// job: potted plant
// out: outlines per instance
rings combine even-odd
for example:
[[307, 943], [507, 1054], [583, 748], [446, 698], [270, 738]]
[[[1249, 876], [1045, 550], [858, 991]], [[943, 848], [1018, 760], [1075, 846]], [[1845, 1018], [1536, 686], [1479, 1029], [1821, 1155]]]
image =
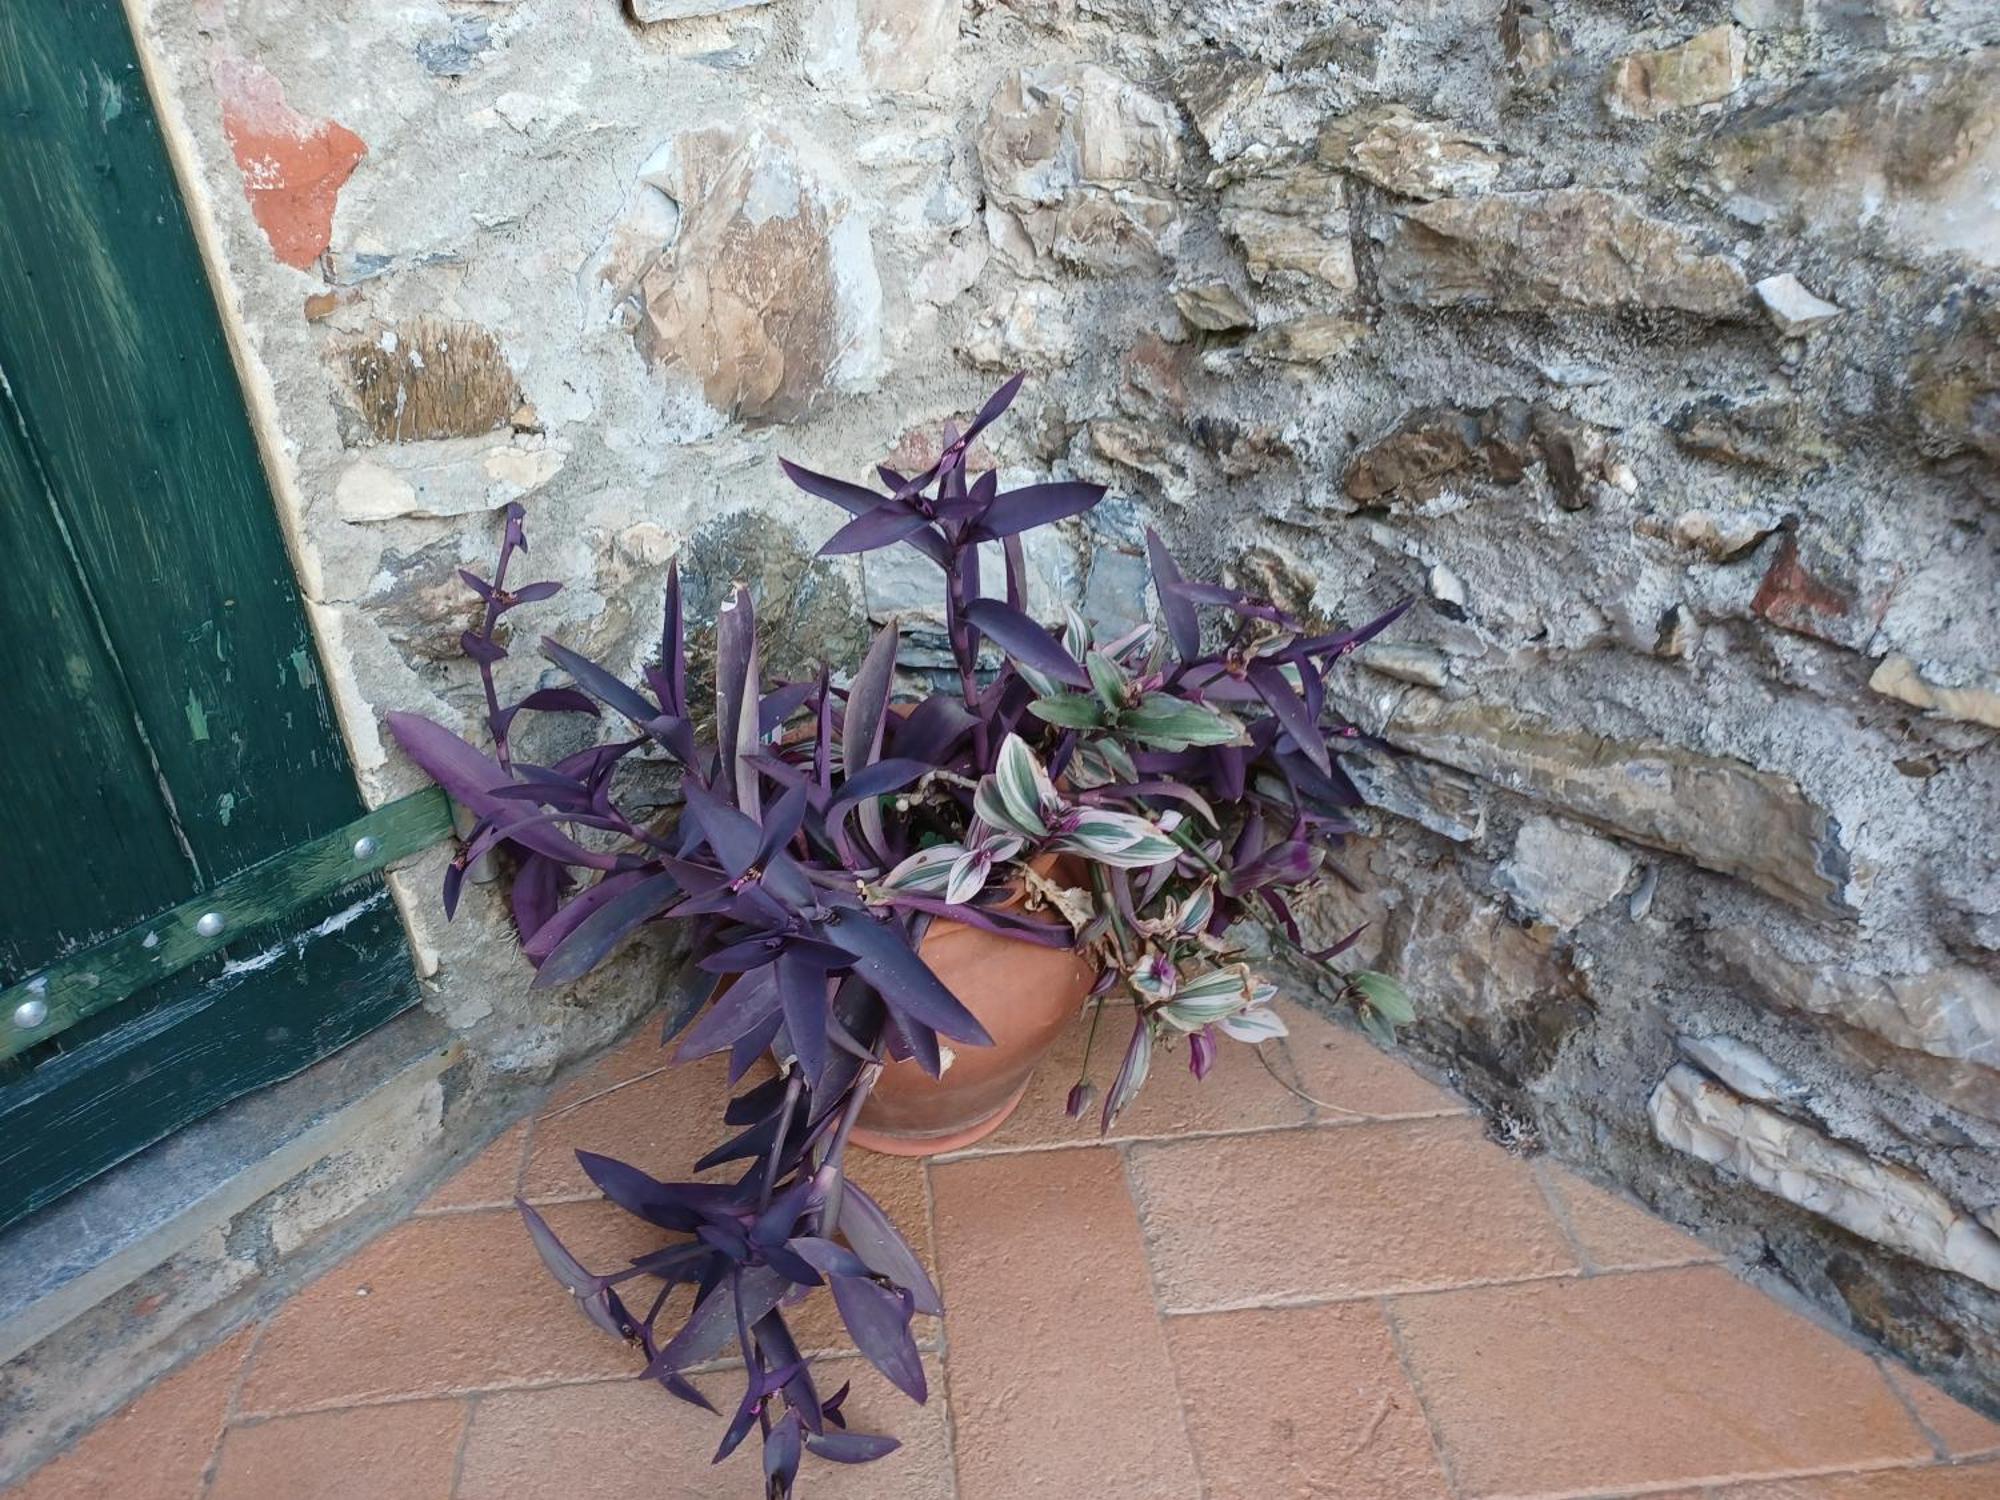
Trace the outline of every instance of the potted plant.
[[[543, 651], [575, 681], [503, 705], [496, 683], [501, 618], [560, 586], [508, 581], [526, 542], [521, 508], [511, 506], [493, 579], [464, 574], [484, 610], [462, 643], [483, 677], [492, 755], [420, 715], [388, 715], [403, 749], [477, 819], [444, 880], [448, 914], [473, 861], [504, 850], [512, 861], [511, 910], [539, 987], [574, 981], [647, 922], [681, 920], [714, 989], [694, 1014], [668, 1018], [680, 1059], [728, 1053], [732, 1084], [769, 1055], [778, 1070], [731, 1101], [725, 1119], [742, 1130], [694, 1167], [746, 1166], [714, 1181], [666, 1182], [608, 1157], [579, 1152], [584, 1170], [610, 1200], [672, 1236], [661, 1249], [603, 1275], [578, 1264], [526, 1203], [520, 1209], [544, 1261], [595, 1324], [643, 1350], [646, 1374], [682, 1400], [709, 1405], [683, 1373], [737, 1345], [747, 1368], [746, 1391], [723, 1430], [717, 1461], [758, 1430], [769, 1495], [790, 1495], [804, 1453], [858, 1463], [892, 1451], [895, 1440], [845, 1430], [841, 1391], [822, 1397], [785, 1320], [788, 1307], [826, 1284], [859, 1351], [915, 1400], [926, 1392], [910, 1319], [942, 1308], [914, 1252], [842, 1166], [857, 1139], [904, 1151], [964, 1143], [1004, 1119], [1037, 1059], [1084, 1006], [1130, 1013], [1123, 1060], [1100, 1108], [1104, 1129], [1139, 1091], [1158, 1053], [1181, 1045], [1199, 1078], [1225, 1038], [1256, 1044], [1285, 1030], [1231, 939], [1237, 924], [1260, 918], [1303, 947], [1289, 895], [1320, 876], [1324, 851], [1360, 800], [1336, 760], [1355, 729], [1327, 725], [1324, 680], [1335, 662], [1394, 621], [1408, 601], [1358, 629], [1316, 635], [1270, 603], [1183, 576], [1156, 535], [1147, 536], [1161, 620], [1101, 641], [1075, 612], [1054, 632], [1026, 614], [1025, 532], [1090, 510], [1102, 487], [1058, 482], [1001, 492], [995, 472], [968, 473], [969, 448], [1019, 391], [1017, 375], [915, 476], [880, 470], [886, 493], [784, 464], [794, 484], [852, 514], [822, 553], [910, 545], [940, 568], [955, 684], [895, 703], [898, 632], [891, 620], [844, 686], [824, 667], [806, 683], [763, 682], [750, 597], [740, 586], [716, 619], [713, 710], [693, 702], [677, 571], [670, 568], [660, 658], [637, 687], [550, 639]], [[544, 767], [514, 757], [509, 730], [523, 710], [613, 716], [619, 735]], [[662, 817], [628, 792], [620, 768], [642, 751], [677, 774], [678, 804]], [[1390, 980], [1350, 975], [1343, 994], [1376, 1030], [1409, 1018], [1408, 1003]], [[1002, 597], [982, 590], [980, 548], [996, 542], [1004, 557]], [[686, 1321], [660, 1326], [670, 1291], [694, 1287]], [[627, 1299], [639, 1283], [657, 1289], [643, 1314]], [[1072, 1116], [1092, 1104], [1082, 1081], [1068, 1100]], [[1353, 935], [1310, 956], [1324, 963]]]

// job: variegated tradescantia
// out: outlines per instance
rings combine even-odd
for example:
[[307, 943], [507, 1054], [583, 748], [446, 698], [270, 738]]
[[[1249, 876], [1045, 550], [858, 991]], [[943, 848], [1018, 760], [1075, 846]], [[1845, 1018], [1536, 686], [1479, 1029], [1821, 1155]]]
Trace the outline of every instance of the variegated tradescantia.
[[[853, 672], [779, 684], [762, 680], [753, 598], [741, 587], [717, 614], [713, 701], [694, 702], [677, 569], [670, 569], [660, 657], [635, 686], [553, 640], [542, 650], [574, 683], [500, 701], [501, 619], [560, 586], [508, 581], [527, 544], [521, 507], [509, 507], [494, 577], [463, 574], [483, 608], [462, 642], [483, 686], [491, 754], [422, 716], [389, 714], [395, 738], [476, 820], [444, 881], [448, 912], [473, 861], [497, 853], [512, 865], [511, 908], [538, 987], [574, 981], [648, 923], [683, 922], [712, 990], [670, 1010], [665, 1032], [682, 1060], [727, 1052], [734, 1083], [768, 1054], [780, 1070], [730, 1102], [724, 1120], [741, 1131], [693, 1168], [745, 1163], [735, 1180], [667, 1182], [611, 1158], [580, 1152], [582, 1167], [609, 1199], [668, 1233], [664, 1247], [604, 1274], [586, 1269], [525, 1204], [521, 1211], [542, 1259], [592, 1322], [643, 1351], [646, 1376], [680, 1399], [708, 1406], [686, 1372], [736, 1346], [748, 1371], [743, 1397], [724, 1425], [716, 1459], [760, 1434], [766, 1496], [791, 1496], [805, 1455], [856, 1464], [893, 1450], [894, 1440], [846, 1430], [842, 1390], [823, 1397], [786, 1321], [790, 1306], [825, 1285], [860, 1352], [916, 1400], [927, 1394], [910, 1320], [941, 1305], [909, 1245], [843, 1168], [851, 1130], [886, 1063], [907, 1058], [937, 1077], [947, 1043], [982, 1045], [987, 1032], [919, 955], [923, 925], [938, 917], [1083, 955], [1096, 971], [1089, 1020], [1127, 1013], [1130, 1039], [1099, 1113], [1105, 1130], [1143, 1085], [1159, 1051], [1185, 1045], [1192, 1072], [1204, 1076], [1224, 1039], [1253, 1044], [1285, 1034], [1269, 986], [1245, 964], [1234, 934], [1254, 920], [1303, 949], [1292, 896], [1318, 878], [1359, 797], [1338, 760], [1358, 732], [1329, 718], [1324, 681], [1342, 658], [1394, 621], [1407, 601], [1356, 628], [1316, 633], [1265, 600], [1184, 578], [1158, 537], [1148, 533], [1159, 620], [1102, 642], [1074, 611], [1054, 630], [1028, 615], [1023, 533], [1088, 512], [1104, 490], [1071, 481], [1000, 491], [996, 472], [969, 473], [972, 443], [1014, 400], [1016, 376], [915, 476], [879, 469], [886, 491], [783, 465], [793, 483], [849, 513], [825, 553], [908, 545], [939, 568], [956, 684], [897, 702], [897, 623], [890, 621]], [[608, 717], [613, 731], [550, 766], [519, 760], [510, 733], [522, 712]], [[1408, 999], [1386, 975], [1348, 974], [1341, 990], [1365, 1026], [1381, 1032], [1413, 1018]], [[677, 774], [677, 802], [667, 817], [622, 771], [639, 750]], [[981, 594], [978, 550], [997, 542], [1005, 561], [1004, 598]], [[694, 1288], [683, 1322], [661, 1326], [671, 1291]], [[1358, 933], [1308, 955], [1331, 967]], [[1078, 1116], [1098, 1101], [1081, 1080], [1067, 1105]], [[626, 1300], [635, 1284], [653, 1291], [643, 1316]]]

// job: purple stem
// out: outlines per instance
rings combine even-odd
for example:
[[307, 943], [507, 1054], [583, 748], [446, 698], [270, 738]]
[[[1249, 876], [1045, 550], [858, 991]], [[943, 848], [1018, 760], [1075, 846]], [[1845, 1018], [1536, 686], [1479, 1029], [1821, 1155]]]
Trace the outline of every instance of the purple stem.
[[[482, 623], [479, 632], [480, 638], [490, 644], [503, 606], [506, 574], [515, 548], [514, 527], [510, 522], [506, 530], [497, 562], [491, 592], [485, 600]], [[496, 757], [501, 768], [511, 776], [510, 723], [503, 725], [495, 678], [491, 662], [481, 658], [478, 663], [489, 714], [489, 726], [494, 734]]]

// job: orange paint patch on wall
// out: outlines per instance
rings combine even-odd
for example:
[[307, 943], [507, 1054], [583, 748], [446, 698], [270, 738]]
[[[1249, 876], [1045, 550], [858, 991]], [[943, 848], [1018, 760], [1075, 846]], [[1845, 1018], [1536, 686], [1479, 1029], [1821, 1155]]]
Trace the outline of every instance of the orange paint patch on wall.
[[239, 58], [227, 57], [216, 60], [212, 72], [221, 101], [224, 130], [243, 178], [245, 197], [279, 261], [304, 270], [328, 248], [338, 193], [368, 149], [362, 138], [334, 120], [306, 118], [286, 102], [280, 83], [265, 68]]

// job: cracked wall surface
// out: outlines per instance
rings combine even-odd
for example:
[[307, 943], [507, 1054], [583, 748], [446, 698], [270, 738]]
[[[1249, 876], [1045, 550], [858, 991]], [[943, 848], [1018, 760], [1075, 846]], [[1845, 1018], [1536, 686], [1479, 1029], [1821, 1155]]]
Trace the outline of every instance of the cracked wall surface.
[[[940, 645], [923, 565], [810, 555], [840, 518], [782, 486], [775, 456], [851, 475], [895, 452], [907, 464], [1011, 369], [1032, 381], [986, 455], [1013, 479], [1070, 474], [1109, 483], [1114, 499], [1036, 550], [1040, 599], [1129, 618], [1144, 602], [1143, 525], [1156, 522], [1186, 557], [1322, 618], [1360, 618], [1411, 592], [1421, 605], [1356, 660], [1340, 703], [1403, 753], [1358, 768], [1372, 827], [1342, 858], [1366, 890], [1320, 903], [1328, 929], [1368, 918], [1367, 961], [1404, 973], [1424, 1015], [1410, 1041], [1485, 1105], [1505, 1134], [1603, 1170], [1991, 1409], [2000, 1409], [2000, 753], [2000, 13], [1978, 0], [790, 0], [412, 0], [405, 4], [132, 0], [240, 328], [312, 614], [368, 796], [380, 801], [419, 784], [376, 727], [391, 707], [477, 725], [478, 681], [455, 650], [469, 607], [454, 570], [487, 563], [506, 502], [528, 506], [536, 572], [569, 587], [521, 621], [624, 669], [653, 650], [664, 569], [678, 554], [697, 618], [735, 577], [751, 582], [779, 665], [845, 651], [875, 619], [903, 615], [916, 663]], [[529, 993], [496, 885], [442, 922], [436, 855], [397, 878], [434, 1007], [493, 1068], [539, 1072], [613, 1034], [663, 983], [672, 955], [644, 948], [574, 993]], [[547, 669], [519, 648], [502, 673], [519, 690]]]

